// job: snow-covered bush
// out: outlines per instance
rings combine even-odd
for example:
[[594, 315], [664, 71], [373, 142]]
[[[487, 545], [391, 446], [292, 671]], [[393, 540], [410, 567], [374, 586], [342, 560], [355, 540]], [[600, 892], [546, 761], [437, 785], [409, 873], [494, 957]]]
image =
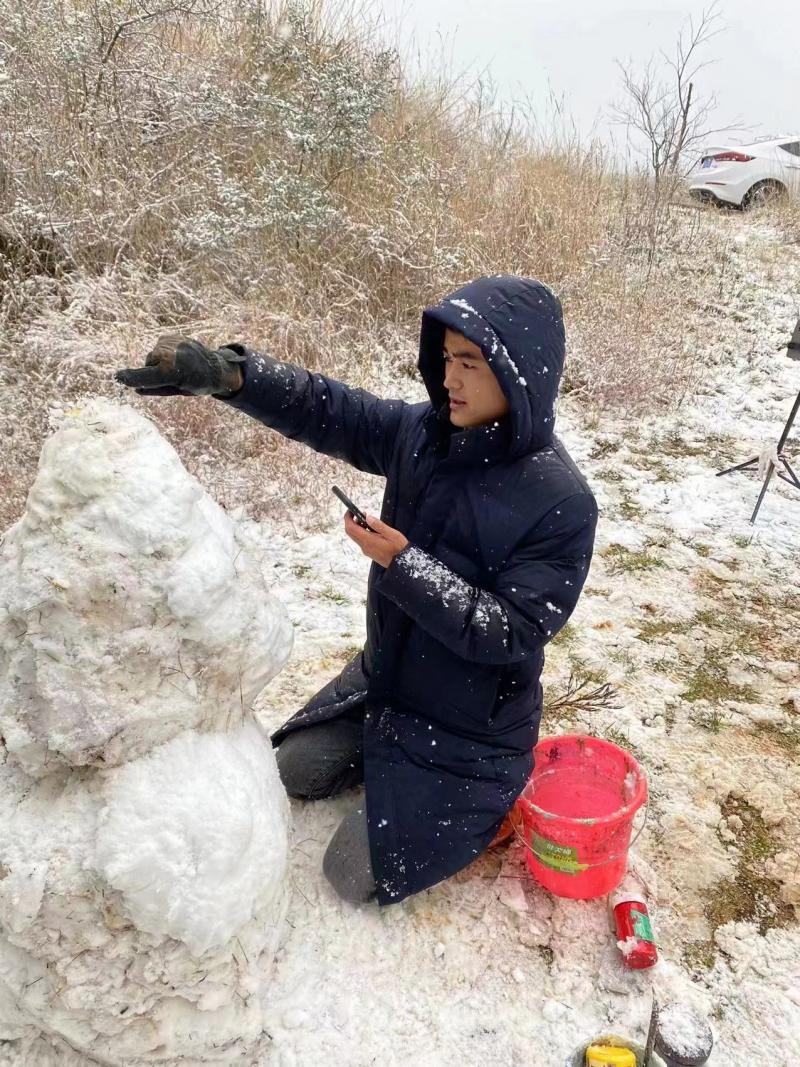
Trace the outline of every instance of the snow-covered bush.
[[[679, 320], [686, 285], [664, 253], [680, 239], [697, 269], [689, 283], [711, 287], [720, 256], [712, 241], [683, 214], [668, 215], [654, 256], [646, 182], [612, 173], [602, 150], [550, 129], [532, 110], [506, 115], [482, 85], [471, 87], [448, 76], [411, 81], [380, 30], [364, 13], [311, 0], [162, 0], [157, 5], [134, 0], [0, 0], [0, 390], [0, 435], [14, 436], [15, 448], [0, 452], [0, 526], [19, 516], [43, 439], [48, 401], [92, 391], [113, 396], [112, 367], [140, 362], [163, 327], [193, 333], [212, 343], [238, 338], [389, 394], [412, 368], [421, 307], [468, 278], [499, 271], [542, 277], [559, 292], [578, 345], [568, 371], [569, 385], [588, 404], [647, 407], [677, 400], [693, 379], [696, 362]], [[160, 402], [155, 417], [193, 474], [213, 477], [224, 503], [245, 501], [254, 514], [321, 502], [306, 459], [291, 442], [267, 443], [263, 432], [213, 405], [189, 405]], [[267, 448], [290, 492], [260, 491], [259, 458]]]
[[12, 0], [0, 0], [0, 21], [5, 29], [1, 72], [15, 81], [16, 92], [0, 95], [3, 146], [16, 164], [7, 174], [4, 195], [12, 220], [61, 233], [77, 262], [94, 268], [131, 254], [177, 261], [188, 251], [218, 254], [263, 235], [272, 241], [319, 238], [338, 221], [334, 187], [339, 176], [381, 151], [371, 120], [386, 104], [397, 77], [394, 53], [321, 38], [318, 22], [300, 3], [281, 7], [250, 0], [221, 7], [210, 0], [158, 5], [98, 0], [89, 5], [42, 0], [21, 7]]

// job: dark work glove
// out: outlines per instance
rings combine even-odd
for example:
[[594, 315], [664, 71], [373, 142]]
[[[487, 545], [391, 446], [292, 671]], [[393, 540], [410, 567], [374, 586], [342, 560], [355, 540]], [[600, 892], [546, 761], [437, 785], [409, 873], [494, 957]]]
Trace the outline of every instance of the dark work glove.
[[115, 379], [122, 384], [134, 388], [141, 395], [167, 396], [180, 395], [211, 395], [230, 396], [242, 387], [244, 379], [240, 365], [246, 358], [230, 348], [209, 349], [200, 342], [177, 334], [168, 334], [159, 337], [154, 349], [147, 355], [144, 367], [124, 369], [116, 372]]

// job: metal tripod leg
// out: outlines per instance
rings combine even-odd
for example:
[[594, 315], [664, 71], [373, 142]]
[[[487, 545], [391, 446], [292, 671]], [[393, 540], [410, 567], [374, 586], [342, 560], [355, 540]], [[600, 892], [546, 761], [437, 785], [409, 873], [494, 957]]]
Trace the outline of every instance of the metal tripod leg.
[[752, 526], [755, 522], [762, 503], [768, 488], [773, 474], [776, 468], [774, 464], [770, 462], [765, 479], [762, 486], [756, 505], [750, 520]]
[[[798, 394], [777, 444], [776, 452], [779, 462], [785, 468], [785, 472], [777, 468], [775, 463], [769, 462], [765, 478], [754, 510], [750, 520], [751, 525], [755, 523], [758, 514], [773, 475], [777, 471], [778, 477], [785, 481], [793, 487], [800, 491], [800, 480], [787, 459], [782, 455], [782, 451], [790, 435], [796, 418], [800, 410], [800, 392]], [[732, 473], [747, 470], [760, 465], [761, 457], [752, 457], [746, 461], [717, 473], [718, 477]], [[797, 329], [800, 330], [800, 322]]]
[[722, 471], [717, 472], [717, 477], [723, 476], [732, 473], [747, 469], [754, 466], [757, 466], [759, 462], [759, 457], [753, 457], [751, 459]]
[[779, 472], [779, 476], [785, 481], [800, 490], [800, 480], [790, 464], [784, 457], [780, 457], [788, 473], [788, 475]]

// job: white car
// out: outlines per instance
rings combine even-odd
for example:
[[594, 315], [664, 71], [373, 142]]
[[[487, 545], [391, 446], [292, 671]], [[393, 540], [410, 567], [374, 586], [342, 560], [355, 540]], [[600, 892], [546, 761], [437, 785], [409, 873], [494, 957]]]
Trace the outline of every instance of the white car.
[[786, 137], [747, 145], [708, 147], [685, 180], [691, 195], [704, 201], [721, 202], [746, 209], [759, 206], [778, 196], [788, 193], [800, 194], [800, 137]]

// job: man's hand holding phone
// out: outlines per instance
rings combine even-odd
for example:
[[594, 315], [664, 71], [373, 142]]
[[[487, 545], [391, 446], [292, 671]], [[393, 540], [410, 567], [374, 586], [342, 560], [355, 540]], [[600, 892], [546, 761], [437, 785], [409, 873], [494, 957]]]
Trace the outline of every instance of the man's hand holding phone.
[[397, 555], [409, 544], [408, 539], [399, 531], [384, 523], [376, 517], [368, 516], [343, 494], [336, 486], [332, 489], [348, 509], [345, 515], [345, 532], [361, 549], [366, 556], [386, 569]]

